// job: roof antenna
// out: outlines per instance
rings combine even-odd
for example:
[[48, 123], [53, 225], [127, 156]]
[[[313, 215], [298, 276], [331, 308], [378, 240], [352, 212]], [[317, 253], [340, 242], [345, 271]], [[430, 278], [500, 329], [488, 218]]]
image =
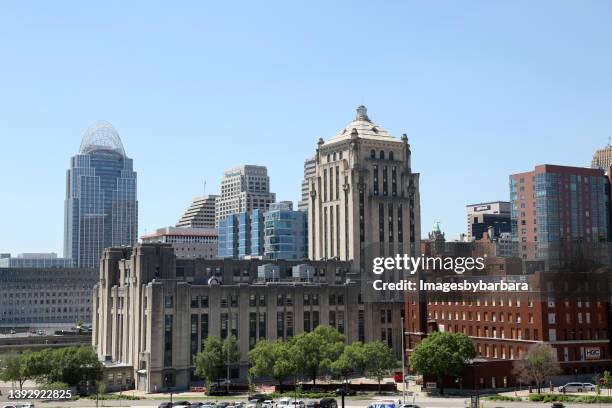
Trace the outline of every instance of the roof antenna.
[[206, 194], [206, 181], [207, 180], [203, 179], [203, 190], [205, 196]]

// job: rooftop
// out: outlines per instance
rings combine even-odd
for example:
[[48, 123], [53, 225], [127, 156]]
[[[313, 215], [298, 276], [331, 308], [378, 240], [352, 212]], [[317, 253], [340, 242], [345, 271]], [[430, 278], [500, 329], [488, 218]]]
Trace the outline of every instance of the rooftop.
[[354, 120], [350, 122], [347, 126], [332, 138], [326, 141], [324, 145], [332, 144], [344, 140], [350, 139], [352, 133], [357, 132], [357, 137], [362, 138], [386, 141], [398, 140], [394, 136], [381, 127], [371, 121], [371, 120], [367, 114], [367, 108], [362, 105], [356, 109], [357, 114]]
[[98, 121], [90, 125], [83, 137], [79, 151], [80, 154], [89, 154], [95, 152], [108, 152], [117, 153], [123, 157], [126, 156], [125, 151], [120, 136], [114, 127], [108, 121]]

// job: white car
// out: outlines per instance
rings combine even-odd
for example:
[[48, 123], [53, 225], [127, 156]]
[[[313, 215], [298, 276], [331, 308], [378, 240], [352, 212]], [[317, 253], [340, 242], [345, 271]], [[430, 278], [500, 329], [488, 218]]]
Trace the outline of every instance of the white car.
[[274, 408], [274, 401], [272, 400], [264, 400], [261, 406], [261, 408]]
[[281, 398], [278, 402], [276, 406], [276, 408], [292, 408], [293, 405], [291, 404], [292, 400], [288, 398]]
[[596, 390], [596, 386], [595, 385], [590, 383], [586, 383], [572, 382], [559, 387], [559, 392], [577, 392], [590, 391], [594, 391]]

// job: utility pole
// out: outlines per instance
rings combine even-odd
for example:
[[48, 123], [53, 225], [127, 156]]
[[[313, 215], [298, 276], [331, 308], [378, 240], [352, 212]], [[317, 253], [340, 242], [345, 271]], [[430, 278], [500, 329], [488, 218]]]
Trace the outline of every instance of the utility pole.
[[404, 317], [401, 317], [401, 344], [402, 366], [402, 380], [403, 384], [402, 391], [402, 403], [405, 404], [406, 402], [406, 384], [405, 371], [406, 373], [405, 366], [405, 352], [404, 339], [405, 335], [404, 330]]
[[229, 396], [230, 388], [230, 384], [229, 386], [230, 380], [230, 340], [229, 342], [230, 336], [230, 327], [231, 315], [228, 311], [227, 330], [226, 341], [227, 347], [226, 378], [226, 387], [227, 393]]

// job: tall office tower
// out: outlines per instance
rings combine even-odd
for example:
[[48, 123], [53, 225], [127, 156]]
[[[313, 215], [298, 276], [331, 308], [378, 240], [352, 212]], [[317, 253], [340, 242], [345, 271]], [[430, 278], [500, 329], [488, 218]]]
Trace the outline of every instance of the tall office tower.
[[72, 258], [76, 267], [98, 268], [100, 256], [105, 247], [128, 245], [134, 245], [137, 241], [138, 219], [137, 178], [132, 159], [127, 157], [121, 140], [117, 132], [109, 122], [99, 121], [91, 125], [84, 134], [78, 154], [72, 157], [66, 180], [64, 248], [64, 257]]
[[278, 203], [271, 204], [270, 208], [264, 215], [265, 228], [264, 241], [264, 255], [266, 259], [277, 259], [294, 260], [305, 259], [307, 256], [307, 234], [306, 213], [303, 211], [294, 211], [292, 201], [282, 201]]
[[309, 255], [311, 259], [337, 258], [341, 260], [352, 260], [361, 272], [370, 267], [365, 256], [394, 256], [398, 254], [412, 254], [419, 249], [420, 229], [419, 174], [412, 172], [410, 148], [406, 134], [398, 139], [371, 121], [364, 106], [359, 106], [355, 119], [336, 135], [327, 141], [319, 140], [317, 149], [315, 175], [309, 179]]
[[203, 195], [205, 196], [195, 197], [189, 207], [176, 225], [177, 227], [198, 228], [215, 228], [215, 210], [217, 195]]
[[510, 218], [510, 203], [505, 201], [489, 202], [466, 205], [467, 221], [467, 234], [468, 240], [477, 239], [482, 239], [483, 232], [487, 232], [492, 225], [496, 237], [502, 233], [511, 231]]
[[304, 161], [304, 175], [301, 186], [301, 199], [298, 204], [298, 210], [307, 212], [308, 208], [309, 196], [309, 188], [308, 179], [315, 175], [316, 167], [316, 160], [314, 157]]
[[609, 142], [605, 147], [596, 150], [593, 156], [592, 162], [591, 163], [591, 167], [594, 168], [602, 169], [607, 172], [612, 165], [612, 146]]
[[239, 167], [233, 168], [225, 171], [221, 184], [221, 194], [216, 200], [216, 210], [215, 226], [219, 227], [219, 221], [229, 215], [244, 212], [249, 212], [256, 209], [267, 210], [270, 204], [275, 202], [275, 194], [270, 192], [270, 185], [266, 166], [244, 165]]
[[538, 165], [533, 171], [510, 175], [511, 218], [513, 239], [519, 243], [519, 255], [524, 259], [545, 261], [547, 267], [556, 267], [569, 261], [568, 257], [580, 250], [584, 256], [591, 256], [580, 249], [593, 252], [593, 256], [599, 258], [598, 253], [608, 237], [608, 198], [606, 193], [608, 180], [601, 169], [547, 165]]

